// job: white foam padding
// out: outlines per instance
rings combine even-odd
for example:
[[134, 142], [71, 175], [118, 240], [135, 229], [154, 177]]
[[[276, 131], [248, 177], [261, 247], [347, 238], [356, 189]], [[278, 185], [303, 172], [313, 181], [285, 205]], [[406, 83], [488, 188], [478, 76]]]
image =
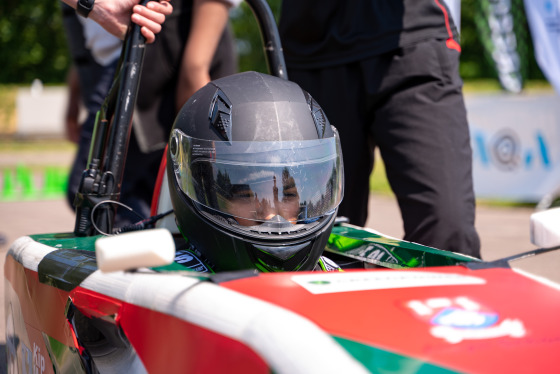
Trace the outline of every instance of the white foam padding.
[[560, 208], [554, 208], [543, 211], [534, 213], [530, 217], [531, 237], [531, 242], [539, 247], [548, 248], [560, 245]]
[[152, 229], [150, 230], [138, 231], [100, 238], [95, 243], [95, 247], [98, 267], [101, 271], [106, 272], [134, 269], [141, 267], [163, 266], [173, 262], [175, 255], [175, 246], [172, 235], [167, 229]]

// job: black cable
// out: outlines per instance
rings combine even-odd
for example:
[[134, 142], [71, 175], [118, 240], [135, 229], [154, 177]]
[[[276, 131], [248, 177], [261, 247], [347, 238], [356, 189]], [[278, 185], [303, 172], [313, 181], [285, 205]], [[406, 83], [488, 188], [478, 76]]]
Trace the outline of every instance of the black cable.
[[90, 216], [91, 221], [94, 228], [97, 232], [101, 234], [106, 236], [110, 236], [111, 234], [103, 232], [103, 231], [99, 229], [95, 222], [94, 215], [96, 209], [103, 204], [109, 203], [118, 205], [127, 209], [134, 214], [140, 218], [141, 220], [144, 219], [143, 216], [136, 212], [131, 208], [125, 204], [122, 203], [114, 200], [105, 200], [98, 203], [92, 208]]
[[142, 230], [148, 227], [153, 224], [160, 219], [174, 212], [170, 209], [169, 211], [153, 216], [138, 222], [134, 224], [124, 226], [115, 230], [114, 234], [117, 235], [123, 233]]

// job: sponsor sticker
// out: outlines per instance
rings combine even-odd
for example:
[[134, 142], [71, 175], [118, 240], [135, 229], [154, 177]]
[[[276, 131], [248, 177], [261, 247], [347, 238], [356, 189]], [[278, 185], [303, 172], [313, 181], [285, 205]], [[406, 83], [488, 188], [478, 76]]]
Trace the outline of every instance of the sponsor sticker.
[[29, 348], [23, 343], [21, 343], [21, 369], [23, 373], [27, 373], [40, 374], [44, 373], [45, 369], [45, 358], [41, 352], [40, 347], [33, 342], [33, 351]]
[[348, 254], [353, 255], [375, 261], [394, 264], [398, 264], [399, 262], [388, 249], [381, 245], [376, 243], [368, 243], [370, 244], [360, 246], [356, 248], [349, 250], [344, 253]]
[[499, 314], [467, 297], [447, 298], [443, 297], [423, 300], [412, 300], [406, 303], [406, 307], [410, 309], [416, 316], [430, 325], [430, 333], [435, 337], [443, 339], [452, 344], [456, 344], [465, 340], [486, 339], [504, 337], [519, 338], [525, 336], [526, 330], [521, 320], [508, 318], [500, 318]]
[[193, 253], [187, 250], [177, 250], [175, 258], [175, 262], [180, 264], [189, 269], [199, 272], [209, 272], [209, 270], [205, 264]]
[[313, 294], [320, 294], [342, 292], [348, 292], [369, 290], [390, 289], [417, 287], [444, 286], [467, 285], [476, 285], [485, 284], [485, 280], [477, 277], [458, 274], [446, 273], [390, 270], [390, 271], [354, 272], [308, 274], [292, 276], [292, 280], [308, 291]]

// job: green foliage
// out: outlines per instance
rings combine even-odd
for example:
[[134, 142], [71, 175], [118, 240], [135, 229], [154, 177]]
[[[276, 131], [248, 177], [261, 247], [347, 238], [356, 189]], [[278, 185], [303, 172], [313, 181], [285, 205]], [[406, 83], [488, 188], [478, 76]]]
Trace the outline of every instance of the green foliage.
[[[489, 4], [488, 0], [461, 0], [461, 44], [462, 48], [460, 70], [460, 74], [464, 80], [487, 78], [497, 79], [497, 73], [488, 49], [490, 45], [488, 25], [484, 13]], [[523, 0], [511, 0], [512, 14], [514, 21], [514, 29], [517, 39], [518, 51], [521, 61], [521, 72], [524, 79], [537, 80], [545, 80], [535, 60], [532, 40], [530, 35], [524, 8]]]
[[[483, 0], [461, 0], [461, 41], [462, 49], [460, 71], [461, 76], [466, 80], [481, 79], [481, 78], [497, 80], [497, 73], [490, 56], [485, 51], [480, 26], [477, 27], [476, 23], [481, 24], [485, 22], [482, 10]], [[230, 12], [235, 35], [237, 39], [240, 62], [240, 71], [253, 70], [263, 72], [267, 72], [261, 39], [256, 21], [249, 7], [245, 3]], [[525, 79], [538, 80], [544, 80], [544, 76], [537, 65], [534, 56], [532, 41], [530, 36], [522, 0], [512, 0], [513, 14], [515, 22], [515, 30], [519, 43], [519, 51], [522, 62], [522, 74]], [[277, 20], [280, 12], [281, 0], [267, 0]]]
[[[65, 81], [65, 77], [70, 61], [65, 38], [59, 1], [54, 0], [0, 0], [0, 60], [2, 64], [0, 71], [0, 83], [28, 84], [37, 77], [46, 83], [61, 83]], [[460, 70], [461, 75], [465, 80], [485, 78], [496, 79], [495, 69], [490, 60], [483, 55], [484, 47], [475, 20], [482, 17], [481, 6], [482, 0], [462, 0], [461, 17], [461, 38], [462, 52]], [[265, 56], [257, 23], [249, 7], [243, 2], [239, 7], [231, 10], [231, 18], [238, 45], [240, 70], [244, 71], [251, 70], [267, 72]], [[535, 61], [532, 43], [525, 18], [522, 0], [512, 0], [517, 33], [523, 43], [521, 53], [524, 60], [524, 75], [526, 79], [544, 79]], [[281, 0], [268, 0], [270, 6], [277, 19], [280, 11]]]
[[38, 78], [47, 83], [59, 83], [64, 81], [69, 62], [69, 57], [63, 30], [61, 10], [58, 0], [1, 0], [0, 5], [0, 61], [2, 61], [2, 69], [0, 69], [0, 83], [31, 83], [33, 79]]
[[371, 192], [379, 195], [392, 195], [392, 190], [387, 179], [385, 171], [385, 167], [382, 159], [378, 151], [376, 151], [375, 156], [375, 164], [374, 169], [370, 176], [369, 186]]
[[[239, 7], [231, 10], [230, 15], [232, 22], [233, 29], [237, 42], [239, 58], [239, 71], [255, 71], [268, 73], [262, 40], [257, 22], [251, 10], [246, 3], [242, 3]], [[278, 22], [280, 10], [281, 0], [268, 0], [269, 5]]]

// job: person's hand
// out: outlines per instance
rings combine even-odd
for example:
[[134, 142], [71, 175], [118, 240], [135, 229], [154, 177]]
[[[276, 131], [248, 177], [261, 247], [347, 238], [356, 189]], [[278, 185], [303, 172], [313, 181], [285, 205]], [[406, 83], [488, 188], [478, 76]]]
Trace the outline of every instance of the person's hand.
[[70, 117], [66, 117], [65, 123], [66, 137], [69, 141], [76, 144], [79, 143], [80, 135], [80, 126], [76, 117], [68, 116]]
[[122, 39], [125, 36], [130, 20], [141, 26], [142, 35], [146, 38], [147, 43], [152, 43], [155, 39], [155, 35], [161, 31], [162, 25], [167, 15], [171, 14], [173, 9], [169, 1], [165, 0], [148, 2], [146, 6], [138, 5], [139, 0], [96, 0], [89, 17], [95, 21], [112, 34]]
[[146, 7], [139, 5], [133, 7], [132, 21], [141, 26], [142, 26], [141, 31], [148, 43], [152, 43], [155, 39], [155, 34], [160, 32], [166, 16], [171, 14], [173, 9], [172, 6], [168, 0], [162, 0], [158, 1], [151, 1], [147, 3]]
[[216, 51], [219, 41], [228, 21], [229, 13], [229, 5], [221, 1], [209, 0], [194, 0], [190, 33], [183, 55], [176, 92], [176, 110], [178, 112], [191, 95], [210, 81], [210, 69], [213, 57]]

